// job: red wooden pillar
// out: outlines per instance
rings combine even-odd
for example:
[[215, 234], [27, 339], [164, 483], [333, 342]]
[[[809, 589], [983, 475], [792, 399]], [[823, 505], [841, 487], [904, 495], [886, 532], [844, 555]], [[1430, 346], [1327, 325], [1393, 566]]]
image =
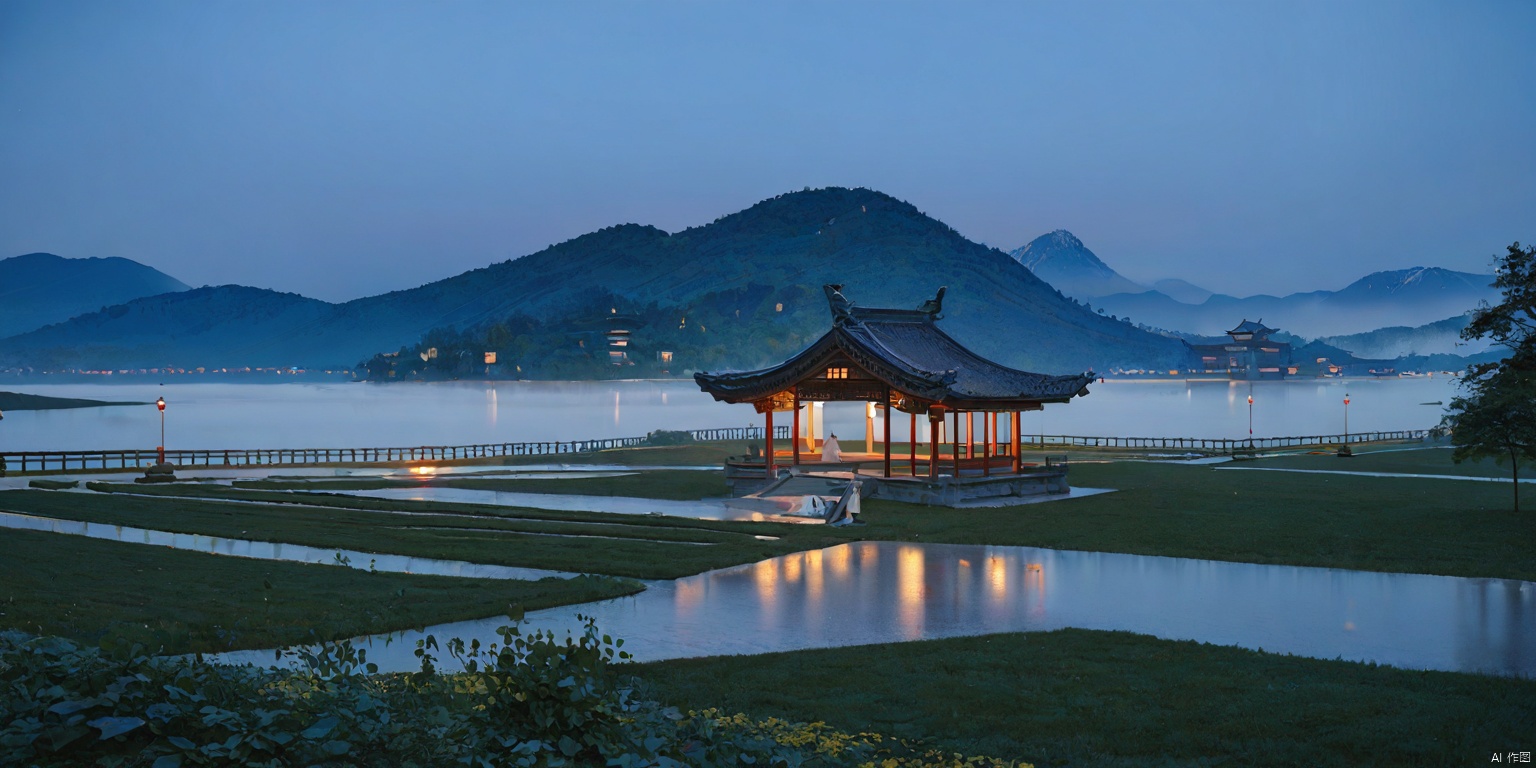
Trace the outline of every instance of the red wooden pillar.
[[915, 459], [916, 459], [915, 441], [916, 439], [916, 412], [910, 414], [909, 459], [909, 471], [912, 478], [917, 476]]
[[1012, 426], [1012, 431], [1013, 470], [1016, 475], [1022, 472], [1021, 446], [1022, 442], [1021, 437], [1021, 417], [1022, 411], [1016, 411], [1011, 414]]
[[765, 414], [766, 420], [765, 443], [765, 477], [770, 481], [775, 480], [774, 462], [773, 407], [771, 401]]
[[793, 463], [796, 467], [801, 464], [800, 449], [801, 444], [800, 433], [800, 412], [801, 404], [798, 394], [798, 388], [795, 388], [794, 405], [792, 433], [793, 451]]
[[998, 412], [993, 412], [989, 414], [990, 437], [989, 438], [989, 450], [994, 455], [998, 453], [997, 446]]
[[966, 450], [965, 454], [967, 459], [974, 458], [975, 441], [974, 440], [974, 415], [971, 411], [966, 413], [966, 426], [965, 430], [966, 438]]
[[983, 412], [983, 439], [982, 443], [983, 453], [983, 476], [990, 476], [991, 441], [993, 434], [990, 427], [991, 414]]
[[891, 391], [888, 386], [885, 391], [885, 406], [883, 422], [884, 460], [883, 477], [891, 478], [891, 420], [894, 414], [891, 399]]
[[938, 439], [939, 431], [938, 425], [942, 424], [943, 416], [942, 412], [939, 412], [937, 423], [932, 417], [932, 413], [930, 410], [930, 439], [929, 470], [928, 475], [930, 479], [936, 478], [937, 473], [939, 438]]
[[961, 476], [960, 467], [959, 433], [960, 423], [958, 410], [954, 416], [954, 430], [952, 436], [952, 447], [954, 475], [957, 479]]

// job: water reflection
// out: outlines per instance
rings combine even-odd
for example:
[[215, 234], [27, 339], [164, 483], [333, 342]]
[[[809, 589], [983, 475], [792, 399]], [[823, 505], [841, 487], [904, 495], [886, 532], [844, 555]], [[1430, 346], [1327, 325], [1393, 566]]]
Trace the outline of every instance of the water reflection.
[[335, 490], [328, 493], [373, 498], [450, 503], [467, 503], [564, 511], [579, 511], [634, 515], [663, 515], [701, 519], [763, 522], [767, 521], [812, 524], [822, 524], [822, 519], [775, 514], [772, 510], [779, 508], [767, 500], [743, 499], [701, 500], [669, 500], [632, 497], [555, 494], [435, 487], [359, 490]]
[[[1015, 547], [860, 542], [712, 572], [671, 582], [653, 582], [642, 594], [594, 604], [535, 612], [528, 617], [533, 626], [564, 632], [579, 627], [575, 614], [591, 615], [641, 660], [790, 650], [1069, 627], [1125, 631], [1320, 658], [1377, 662], [1401, 667], [1536, 676], [1536, 584], [1523, 581], [1392, 574]], [[384, 669], [412, 670], [415, 633], [405, 633], [403, 641], [369, 653]], [[431, 627], [432, 635], [492, 640], [501, 618]], [[230, 659], [260, 661], [266, 657], [253, 654]]]

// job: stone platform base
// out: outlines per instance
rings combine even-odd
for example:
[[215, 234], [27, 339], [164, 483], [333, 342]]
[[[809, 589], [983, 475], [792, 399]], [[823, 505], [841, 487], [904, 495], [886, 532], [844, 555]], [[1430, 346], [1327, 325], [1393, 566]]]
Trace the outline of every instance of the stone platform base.
[[945, 474], [934, 479], [903, 477], [882, 478], [862, 476], [864, 499], [882, 499], [937, 506], [959, 507], [976, 500], [1012, 497], [1036, 497], [1044, 495], [1065, 494], [1070, 491], [1065, 468], [1054, 468], [1036, 472], [978, 477], [956, 478]]
[[174, 474], [175, 466], [168, 463], [158, 463], [148, 468], [144, 476], [135, 479], [135, 483], [146, 484], [175, 482], [177, 479]]

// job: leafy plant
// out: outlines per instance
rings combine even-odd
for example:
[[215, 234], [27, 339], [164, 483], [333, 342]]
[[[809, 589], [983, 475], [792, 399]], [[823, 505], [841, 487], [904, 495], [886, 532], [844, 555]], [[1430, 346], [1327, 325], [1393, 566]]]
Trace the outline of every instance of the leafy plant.
[[446, 650], [465, 670], [457, 674], [437, 674], [438, 641], [430, 635], [415, 649], [423, 667], [415, 674], [378, 675], [365, 650], [344, 641], [278, 654], [290, 667], [271, 669], [213, 664], [201, 657], [148, 656], [142, 647], [87, 647], [59, 638], [0, 632], [0, 765], [91, 765], [163, 768], [209, 765], [468, 766], [717, 766], [753, 764], [783, 766], [877, 765], [884, 766], [1012, 765], [917, 750], [870, 734], [844, 735], [819, 724], [805, 725], [714, 712], [686, 713], [636, 698], [611, 670], [611, 664], [628, 659], [620, 641], [602, 634], [589, 618], [582, 633], [561, 639], [546, 631], [525, 632], [517, 623], [499, 629], [502, 643], [483, 648], [475, 641], [448, 640]]

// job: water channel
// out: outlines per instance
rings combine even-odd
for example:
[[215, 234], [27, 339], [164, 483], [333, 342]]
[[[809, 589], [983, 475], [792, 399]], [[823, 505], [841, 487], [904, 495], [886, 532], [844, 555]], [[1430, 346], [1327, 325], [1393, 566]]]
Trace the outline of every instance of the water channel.
[[[530, 627], [564, 633], [579, 630], [578, 614], [595, 617], [600, 630], [626, 640], [625, 649], [643, 661], [696, 656], [774, 652], [1069, 627], [1123, 631], [1325, 659], [1363, 661], [1408, 668], [1536, 677], [1536, 582], [1396, 574], [1002, 546], [860, 542], [786, 556], [671, 581], [649, 582], [645, 593], [603, 602], [534, 612], [528, 618]], [[502, 616], [367, 639], [370, 659], [387, 671], [415, 670], [414, 642], [428, 634], [493, 642]], [[271, 652], [228, 653], [225, 661], [266, 664]]]
[[[580, 629], [578, 614], [595, 617], [601, 630], [626, 639], [626, 648], [640, 660], [797, 650], [1067, 627], [1123, 631], [1318, 658], [1363, 661], [1408, 668], [1536, 677], [1536, 583], [1509, 579], [1444, 577], [1003, 546], [860, 542], [790, 555], [670, 581], [649, 581], [645, 592], [625, 598], [530, 613], [530, 627], [565, 633]], [[568, 575], [556, 572], [146, 530], [131, 527], [0, 513], [0, 525], [224, 555], [367, 568], [381, 571], [525, 580]], [[415, 670], [414, 642], [428, 634], [492, 642], [505, 618], [493, 617], [367, 639], [370, 658], [387, 671]], [[233, 663], [267, 663], [270, 650], [225, 655]]]

